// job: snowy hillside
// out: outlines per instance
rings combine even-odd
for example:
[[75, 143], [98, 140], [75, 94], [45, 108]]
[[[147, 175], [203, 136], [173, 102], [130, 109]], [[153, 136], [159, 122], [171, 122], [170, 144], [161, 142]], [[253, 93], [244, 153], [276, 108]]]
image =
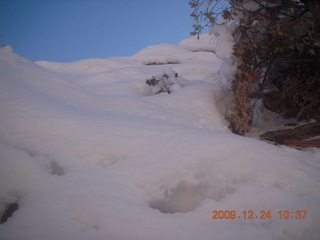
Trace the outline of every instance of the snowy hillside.
[[[71, 63], [33, 62], [14, 54], [9, 46], [0, 49], [0, 213], [2, 217], [15, 202], [19, 208], [0, 227], [0, 239], [13, 240], [61, 240], [193, 240], [197, 239], [204, 240], [257, 240], [316, 240], [320, 239], [320, 149], [311, 149], [300, 151], [292, 148], [275, 146], [261, 141], [232, 134], [229, 130], [225, 117], [229, 110], [231, 96], [220, 68], [224, 63], [216, 57], [208, 43], [212, 40], [205, 37], [197, 49], [194, 38], [182, 41], [179, 46], [164, 44], [148, 47], [129, 57], [116, 57], [105, 59], [89, 59]], [[146, 79], [165, 75], [172, 76], [171, 94], [165, 93], [155, 94], [153, 87], [146, 84]], [[233, 219], [212, 219], [219, 210], [238, 215]], [[263, 216], [264, 211], [273, 215]]]

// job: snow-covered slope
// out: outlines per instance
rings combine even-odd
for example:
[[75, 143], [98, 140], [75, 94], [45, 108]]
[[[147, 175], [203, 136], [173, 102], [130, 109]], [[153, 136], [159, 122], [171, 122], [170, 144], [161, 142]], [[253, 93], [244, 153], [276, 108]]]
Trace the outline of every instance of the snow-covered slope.
[[[103, 59], [91, 59], [70, 63], [32, 62], [13, 53], [10, 47], [0, 48], [0, 214], [4, 214], [9, 203], [17, 203], [19, 208], [8, 221], [0, 225], [0, 239], [17, 240], [91, 239], [156, 240], [170, 239], [201, 240], [223, 239], [227, 240], [284, 239], [319, 239], [320, 209], [320, 151], [315, 149], [304, 151], [275, 146], [250, 138], [241, 137], [230, 133], [224, 118], [228, 111], [230, 96], [228, 89], [220, 80], [219, 68], [221, 63], [212, 52], [195, 52], [183, 46], [159, 45], [144, 49], [131, 57]], [[164, 93], [153, 95], [149, 85], [145, 85], [146, 79], [174, 71], [178, 74], [179, 87], [170, 94]], [[212, 219], [215, 211], [237, 211], [236, 219]], [[289, 219], [280, 219], [279, 211], [289, 210], [291, 214]], [[290, 218], [298, 216], [296, 211], [307, 211], [307, 216], [303, 219]], [[260, 219], [262, 211], [271, 211], [272, 218]], [[250, 210], [255, 211], [254, 219], [244, 219], [244, 210], [248, 216]], [[148, 63], [166, 64], [148, 66]], [[180, 64], [169, 64], [173, 60]]]

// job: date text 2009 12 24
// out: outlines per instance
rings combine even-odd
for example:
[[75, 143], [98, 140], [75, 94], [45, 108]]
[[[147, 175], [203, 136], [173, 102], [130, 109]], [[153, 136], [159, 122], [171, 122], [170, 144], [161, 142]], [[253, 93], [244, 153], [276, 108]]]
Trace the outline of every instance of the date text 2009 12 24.
[[292, 210], [294, 211], [284, 210], [277, 211], [265, 210], [257, 211], [249, 210], [241, 211], [241, 212], [233, 210], [216, 210], [212, 211], [212, 219], [250, 219], [248, 220], [257, 219], [270, 219], [274, 218], [283, 219], [305, 219], [307, 216], [307, 210]]

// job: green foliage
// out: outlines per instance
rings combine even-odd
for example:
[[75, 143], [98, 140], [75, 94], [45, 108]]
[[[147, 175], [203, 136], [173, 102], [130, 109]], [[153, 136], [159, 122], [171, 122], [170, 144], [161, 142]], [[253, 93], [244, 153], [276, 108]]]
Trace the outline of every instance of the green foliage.
[[151, 79], [147, 79], [146, 81], [146, 85], [147, 84], [150, 86], [154, 86], [158, 85], [160, 80], [157, 80], [153, 75]]
[[179, 74], [173, 71], [173, 74], [167, 73], [160, 74], [156, 76], [152, 76], [152, 78], [146, 80], [146, 84], [152, 87], [153, 87], [153, 92], [156, 94], [162, 93], [166, 93], [171, 94], [172, 92], [171, 88], [177, 81], [178, 75]]

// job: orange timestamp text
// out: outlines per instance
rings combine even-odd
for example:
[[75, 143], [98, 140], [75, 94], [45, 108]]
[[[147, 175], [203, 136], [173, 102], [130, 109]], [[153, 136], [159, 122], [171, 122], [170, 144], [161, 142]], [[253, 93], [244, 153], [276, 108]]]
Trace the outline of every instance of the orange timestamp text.
[[284, 210], [277, 211], [265, 210], [256, 211], [250, 210], [241, 211], [231, 210], [216, 210], [212, 211], [212, 219], [250, 219], [248, 220], [257, 219], [271, 219], [277, 217], [275, 218], [282, 219], [305, 219], [307, 216], [307, 210], [292, 210], [294, 211]]

